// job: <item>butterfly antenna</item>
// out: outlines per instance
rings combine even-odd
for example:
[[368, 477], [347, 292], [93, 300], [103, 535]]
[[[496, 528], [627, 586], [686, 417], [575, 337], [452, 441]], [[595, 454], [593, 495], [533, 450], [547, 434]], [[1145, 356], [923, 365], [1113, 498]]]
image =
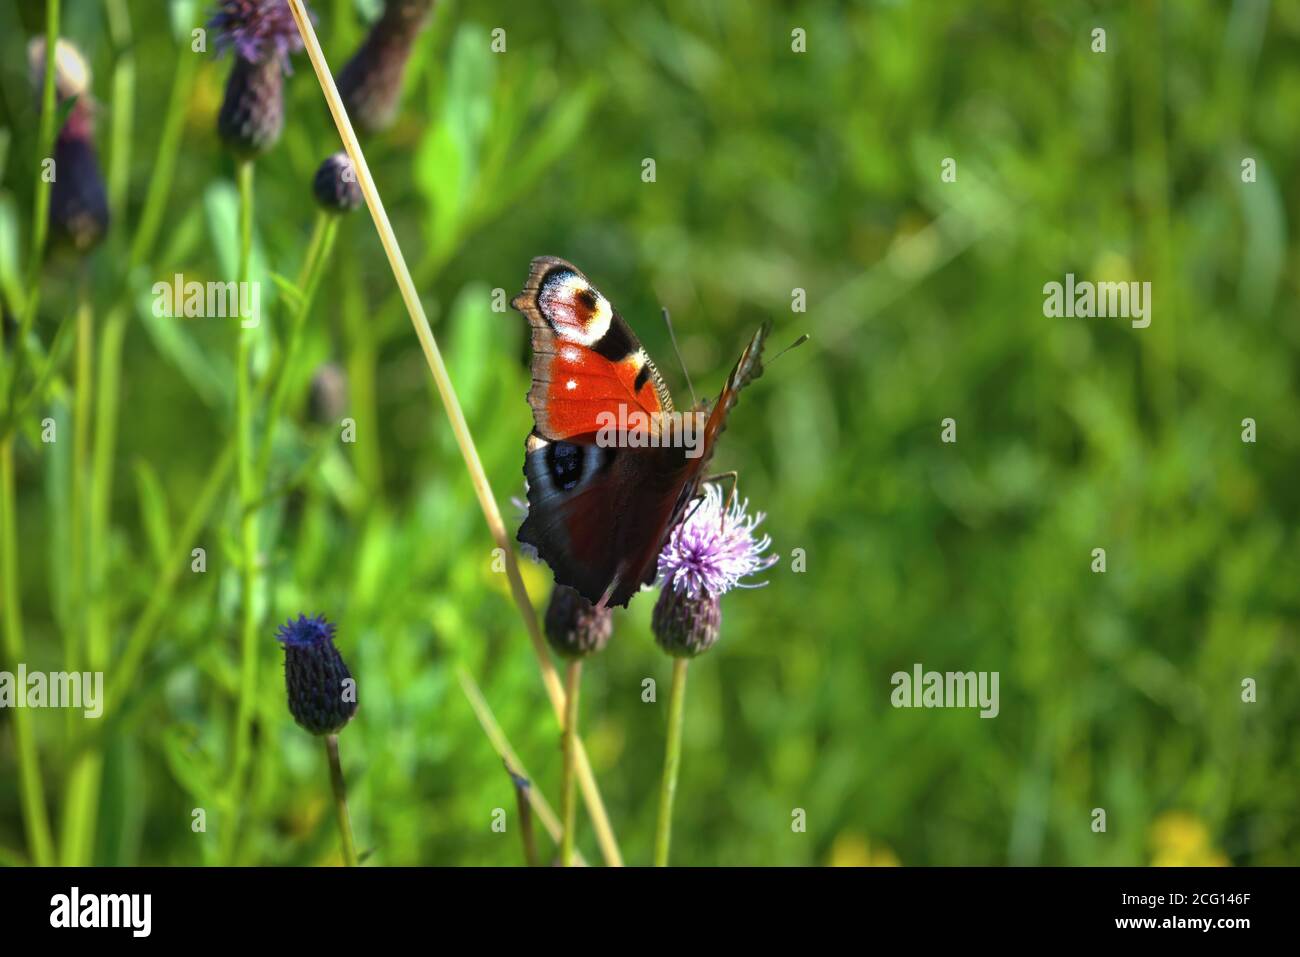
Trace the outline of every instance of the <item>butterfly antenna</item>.
[[769, 366], [786, 353], [807, 342], [811, 337], [807, 334], [803, 334], [790, 344], [766, 362]]
[[662, 311], [664, 320], [667, 326], [673, 347], [687, 384], [692, 400], [692, 407], [698, 404], [693, 388], [690, 377], [678, 345], [668, 309], [665, 306]]

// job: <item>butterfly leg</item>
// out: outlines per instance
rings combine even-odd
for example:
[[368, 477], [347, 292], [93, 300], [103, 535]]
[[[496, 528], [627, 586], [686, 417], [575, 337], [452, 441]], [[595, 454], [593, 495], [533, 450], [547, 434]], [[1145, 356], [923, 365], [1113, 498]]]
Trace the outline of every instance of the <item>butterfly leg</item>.
[[720, 482], [727, 479], [731, 479], [731, 489], [722, 512], [720, 527], [725, 527], [725, 518], [730, 511], [737, 495], [738, 485], [738, 471], [733, 470], [705, 478], [701, 483]]

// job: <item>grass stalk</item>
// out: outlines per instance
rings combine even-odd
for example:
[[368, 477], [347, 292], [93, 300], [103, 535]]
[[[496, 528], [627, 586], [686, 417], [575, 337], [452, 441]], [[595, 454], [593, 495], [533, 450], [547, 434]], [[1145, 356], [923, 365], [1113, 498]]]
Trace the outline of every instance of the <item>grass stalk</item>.
[[[0, 440], [0, 560], [2, 564], [4, 608], [3, 612], [5, 657], [13, 670], [25, 659], [19, 592], [13, 450], [13, 435]], [[14, 708], [11, 719], [14, 731], [20, 799], [29, 852], [34, 863], [40, 867], [55, 864], [55, 849], [44, 798], [44, 791], [30, 709]]]
[[[288, 0], [307, 52], [344, 145], [356, 171], [357, 178], [437, 388], [495, 545], [504, 553], [511, 592], [526, 625], [556, 720], [562, 722], [565, 709], [565, 694], [552, 664], [536, 613], [520, 573], [513, 542], [507, 534], [462, 409], [392, 227], [312, 25], [300, 0]], [[606, 862], [617, 867], [623, 862], [581, 738], [574, 739], [577, 777]]]
[[[258, 576], [257, 494], [254, 457], [251, 367], [251, 346], [256, 327], [245, 327], [241, 312], [236, 362], [236, 441], [241, 585], [240, 650], [240, 676], [230, 786], [230, 820], [223, 832], [223, 860], [231, 864], [237, 838], [239, 809], [242, 805], [249, 754], [252, 717], [256, 704], [258, 665], [256, 633], [256, 591]], [[251, 160], [239, 160], [236, 167], [239, 201], [239, 230], [238, 289], [247, 288], [251, 271], [253, 198], [253, 165]]]
[[668, 866], [671, 838], [672, 816], [680, 762], [688, 658], [674, 658], [670, 696], [666, 747], [655, 841], [654, 862], [656, 867]]
[[16, 405], [17, 391], [27, 348], [27, 341], [39, 309], [40, 277], [48, 236], [48, 222], [52, 183], [47, 179], [44, 161], [52, 156], [56, 133], [56, 56], [60, 19], [60, 0], [46, 0], [46, 49], [37, 145], [36, 180], [34, 192], [31, 247], [29, 256], [26, 294], [12, 358], [13, 366], [10, 371], [8, 408], [12, 409]]
[[572, 867], [575, 838], [576, 814], [576, 797], [574, 771], [575, 747], [579, 707], [579, 693], [581, 673], [581, 659], [575, 658], [568, 663], [566, 674], [565, 703], [562, 755], [562, 788], [561, 795], [563, 828], [561, 846], [561, 867]]
[[[527, 769], [522, 764], [496, 719], [481, 690], [468, 670], [462, 665], [457, 665], [457, 676], [463, 692], [490, 743], [513, 775], [530, 780], [527, 795], [529, 804], [557, 846], [561, 840], [561, 823], [542, 793], [531, 781]], [[587, 866], [580, 852], [574, 851], [574, 862], [580, 866]]]

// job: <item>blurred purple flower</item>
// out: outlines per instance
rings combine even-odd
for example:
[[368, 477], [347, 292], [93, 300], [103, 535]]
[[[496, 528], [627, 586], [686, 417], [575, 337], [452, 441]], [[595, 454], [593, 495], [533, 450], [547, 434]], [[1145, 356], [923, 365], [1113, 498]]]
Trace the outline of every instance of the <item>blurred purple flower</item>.
[[289, 57], [304, 47], [287, 0], [220, 0], [207, 26], [216, 32], [215, 49], [219, 55], [233, 49], [237, 56], [254, 65], [274, 57], [286, 73], [291, 71]]

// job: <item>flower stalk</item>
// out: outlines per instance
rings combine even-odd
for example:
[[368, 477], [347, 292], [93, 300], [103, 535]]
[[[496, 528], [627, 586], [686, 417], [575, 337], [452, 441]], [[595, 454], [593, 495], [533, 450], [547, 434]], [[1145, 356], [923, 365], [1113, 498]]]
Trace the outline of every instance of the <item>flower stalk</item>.
[[563, 729], [562, 811], [563, 829], [562, 833], [560, 863], [564, 867], [571, 867], [573, 863], [576, 819], [575, 758], [575, 745], [577, 734], [579, 692], [582, 662], [580, 658], [575, 658], [568, 663], [566, 674], [564, 731]]
[[345, 867], [358, 867], [358, 861], [347, 802], [346, 787], [339, 756], [337, 733], [325, 735], [325, 748], [330, 770], [331, 784], [342, 844]]
[[674, 658], [670, 694], [666, 749], [661, 785], [654, 855], [655, 867], [667, 867], [669, 860], [673, 810], [680, 764], [682, 735], [684, 720], [684, 704], [687, 670], [690, 658]]

